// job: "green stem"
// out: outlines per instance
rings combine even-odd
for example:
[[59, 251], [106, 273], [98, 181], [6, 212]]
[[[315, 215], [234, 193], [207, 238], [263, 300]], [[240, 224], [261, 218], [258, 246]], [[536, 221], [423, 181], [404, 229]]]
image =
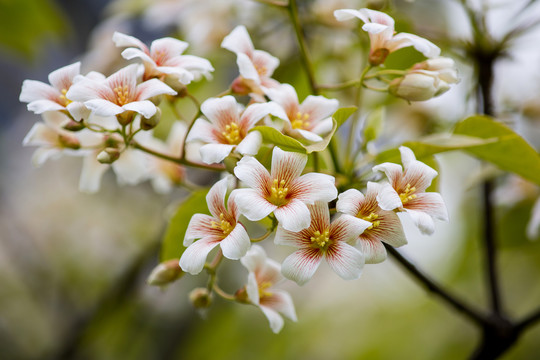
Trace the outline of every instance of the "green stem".
[[132, 146], [137, 149], [162, 159], [170, 161], [175, 163], [192, 167], [198, 168], [215, 171], [221, 171], [225, 170], [224, 166], [220, 165], [210, 165], [192, 162], [184, 158], [177, 158], [166, 154], [160, 153], [154, 150], [147, 148], [140, 144], [132, 141]]
[[328, 84], [318, 85], [318, 88], [321, 89], [331, 91], [338, 91], [346, 89], [354, 86], [358, 86], [361, 82], [361, 79], [354, 79], [356, 80], [352, 80], [339, 84]]

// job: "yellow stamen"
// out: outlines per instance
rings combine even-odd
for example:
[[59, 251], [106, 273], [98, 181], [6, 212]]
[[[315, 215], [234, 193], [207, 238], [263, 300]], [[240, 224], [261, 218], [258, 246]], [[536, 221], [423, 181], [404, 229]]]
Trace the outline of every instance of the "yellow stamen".
[[259, 296], [260, 298], [269, 297], [273, 295], [273, 293], [272, 292], [268, 290], [272, 285], [272, 283], [270, 282], [263, 282], [263, 283], [259, 285]]
[[306, 121], [309, 119], [310, 115], [307, 113], [297, 112], [295, 119], [291, 120], [291, 125], [293, 129], [306, 129], [310, 124], [310, 122]]
[[263, 76], [267, 74], [268, 70], [267, 67], [263, 66], [258, 66], [260, 67], [256, 67], [257, 73], [260, 75], [258, 76]]
[[282, 180], [278, 182], [278, 178], [273, 180], [273, 185], [271, 188], [271, 193], [268, 199], [268, 201], [274, 204], [275, 205], [280, 206], [285, 204], [289, 201], [286, 198], [289, 188], [284, 186], [286, 185], [285, 180]]
[[411, 184], [407, 184], [405, 189], [401, 194], [400, 192], [399, 196], [403, 204], [405, 204], [409, 201], [414, 199], [417, 197], [414, 193], [416, 190], [415, 186], [411, 187]]
[[239, 144], [240, 140], [241, 140], [239, 128], [237, 124], [233, 122], [229, 123], [231, 124], [225, 126], [225, 130], [221, 134], [225, 137], [229, 144], [233, 144], [235, 145]]
[[224, 219], [226, 218], [222, 212], [220, 215], [220, 223], [213, 221], [211, 223], [212, 228], [218, 229], [222, 229], [221, 230], [225, 236], [226, 236], [231, 233], [234, 228], [231, 224], [231, 223]]
[[68, 90], [64, 88], [61, 91], [62, 96], [61, 94], [59, 97], [63, 106], [65, 106], [69, 105], [72, 101], [68, 99], [67, 100], [66, 94]]
[[313, 233], [313, 236], [310, 237], [311, 242], [315, 245], [320, 248], [324, 248], [330, 243], [329, 230], [327, 229], [322, 233], [318, 230]]
[[372, 223], [372, 225], [365, 230], [369, 230], [378, 227], [380, 224], [380, 220], [375, 220], [379, 217], [377, 213], [372, 212], [367, 216], [360, 216], [361, 219], [368, 221]]
[[122, 106], [129, 102], [130, 102], [130, 96], [129, 89], [127, 85], [123, 85], [125, 86], [119, 86], [114, 88], [113, 90], [115, 93], [117, 97], [117, 101], [118, 105]]

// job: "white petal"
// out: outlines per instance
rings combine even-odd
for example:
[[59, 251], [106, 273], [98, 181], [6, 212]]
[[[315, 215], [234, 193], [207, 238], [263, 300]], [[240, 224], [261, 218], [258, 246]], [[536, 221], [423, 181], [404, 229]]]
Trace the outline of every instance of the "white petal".
[[117, 180], [119, 184], [135, 185], [149, 178], [150, 169], [149, 160], [146, 154], [136, 150], [128, 149], [123, 152], [119, 159], [112, 163], [112, 168], [117, 176]]
[[331, 131], [333, 126], [333, 122], [331, 116], [327, 118], [322, 120], [316, 125], [311, 129], [312, 132], [320, 135], [323, 136], [327, 134]]
[[282, 84], [278, 87], [273, 89], [268, 89], [266, 93], [271, 100], [283, 107], [285, 116], [280, 113], [279, 115], [273, 114], [274, 115], [285, 120], [289, 120], [288, 119], [287, 113], [291, 113], [296, 114], [297, 110], [298, 112], [299, 102], [298, 97], [295, 89], [289, 84]]
[[284, 315], [288, 318], [293, 321], [297, 321], [297, 318], [293, 302], [290, 294], [285, 291], [277, 289], [272, 289], [273, 296], [267, 301], [263, 301], [263, 306], [271, 307], [273, 309]]
[[348, 215], [356, 216], [360, 209], [360, 205], [364, 200], [364, 195], [359, 191], [355, 189], [350, 189], [338, 195], [338, 200], [336, 204], [336, 210], [341, 213], [350, 214]]
[[261, 78], [267, 78], [271, 76], [276, 68], [279, 66], [279, 59], [273, 56], [267, 52], [262, 50], [254, 50], [252, 57], [252, 61], [255, 68], [259, 70]]
[[382, 164], [377, 165], [372, 168], [372, 171], [380, 171], [385, 173], [391, 184], [395, 184], [399, 182], [403, 176], [403, 172], [401, 166], [397, 164], [387, 162]]
[[267, 191], [267, 186], [269, 185], [271, 180], [270, 175], [267, 170], [259, 161], [254, 158], [250, 156], [244, 156], [237, 164], [234, 170], [235, 176], [248, 186], [260, 192], [261, 194]]
[[302, 285], [309, 281], [321, 263], [323, 255], [319, 250], [312, 248], [304, 248], [293, 253], [286, 258], [282, 264], [282, 274], [287, 278], [296, 282], [297, 284]]
[[311, 220], [311, 216], [308, 208], [306, 204], [299, 200], [293, 198], [287, 205], [281, 206], [274, 210], [274, 214], [281, 225], [287, 230], [296, 232], [309, 227]]
[[54, 87], [59, 90], [68, 90], [71, 86], [75, 77], [80, 74], [80, 68], [81, 62], [76, 62], [76, 63], [62, 67], [50, 73], [48, 77], [50, 84]]
[[237, 64], [239, 68], [239, 72], [242, 77], [246, 79], [252, 80], [257, 84], [255, 85], [260, 85], [260, 76], [255, 66], [250, 58], [246, 55], [240, 52], [237, 56]]
[[240, 123], [243, 128], [247, 130], [251, 129], [252, 127], [264, 117], [268, 115], [273, 111], [274, 111], [277, 104], [273, 103], [257, 103], [251, 105], [246, 108], [242, 114], [240, 119]]
[[278, 312], [269, 307], [264, 306], [260, 306], [260, 308], [269, 321], [270, 326], [272, 330], [276, 334], [280, 332], [283, 327], [284, 323], [284, 320]]
[[309, 173], [301, 176], [289, 186], [289, 191], [293, 197], [311, 205], [312, 204], [317, 201], [329, 202], [337, 197], [337, 189], [335, 186], [335, 181], [334, 177], [326, 174], [316, 173]]
[[217, 219], [219, 219], [221, 214], [225, 214], [227, 212], [225, 208], [225, 200], [228, 190], [232, 187], [234, 179], [232, 175], [229, 175], [215, 183], [211, 188], [206, 196], [206, 201], [211, 214]]
[[374, 264], [383, 262], [387, 258], [387, 254], [383, 243], [377, 240], [369, 240], [363, 239], [359, 241], [360, 250], [364, 255], [366, 264]]
[[36, 114], [41, 114], [48, 111], [56, 111], [65, 109], [65, 107], [53, 101], [45, 99], [41, 100], [38, 100], [30, 102], [27, 106], [27, 109], [32, 112]]
[[80, 121], [82, 119], [88, 119], [91, 113], [91, 110], [86, 107], [83, 103], [74, 101], [67, 105], [66, 108], [70, 114], [76, 121]]
[[366, 229], [372, 225], [369, 221], [364, 220], [351, 215], [343, 214], [333, 221], [330, 227], [330, 235], [334, 241], [351, 243], [355, 242], [359, 235], [363, 233]]
[[251, 54], [254, 48], [247, 29], [243, 25], [239, 25], [229, 34], [224, 38], [221, 44], [221, 47], [233, 52], [237, 54], [240, 53]]
[[151, 67], [155, 69], [156, 65], [152, 58], [146, 53], [143, 51], [137, 48], [128, 48], [124, 50], [123, 50], [121, 54], [123, 58], [127, 60], [131, 60], [136, 58], [140, 58], [143, 62], [150, 64]]
[[305, 130], [301, 129], [296, 129], [296, 132], [299, 134], [306, 140], [314, 143], [322, 141], [323, 139], [322, 137], [310, 131]]
[[408, 201], [404, 206], [407, 209], [415, 210], [424, 212], [435, 218], [445, 221], [449, 221], [448, 214], [444, 201], [439, 193], [433, 192], [423, 193], [417, 194], [416, 198]]
[[238, 113], [238, 104], [236, 100], [233, 96], [228, 95], [221, 98], [211, 98], [202, 103], [201, 108], [202, 113], [207, 117], [207, 119], [219, 129], [223, 128], [228, 125], [232, 122], [238, 123], [239, 118]]
[[290, 184], [294, 179], [298, 178], [306, 166], [308, 158], [307, 155], [295, 152], [287, 152], [280, 149], [279, 147], [275, 146], [273, 150], [271, 170], [271, 177], [274, 179], [285, 180], [285, 184]]
[[246, 267], [250, 272], [254, 272], [258, 269], [263, 267], [267, 258], [266, 254], [263, 248], [259, 245], [253, 245], [242, 259], [240, 259], [242, 265]]
[[224, 256], [229, 259], [237, 260], [244, 256], [249, 249], [251, 244], [250, 239], [243, 225], [239, 223], [237, 224], [231, 233], [220, 242], [220, 245]]
[[146, 118], [151, 118], [157, 111], [155, 104], [148, 100], [142, 100], [144, 101], [139, 101], [131, 102], [122, 106], [123, 109], [132, 111], [136, 112], [140, 114]]
[[360, 277], [365, 262], [363, 254], [354, 247], [343, 242], [338, 242], [329, 248], [326, 254], [326, 259], [330, 267], [342, 278], [346, 280], [353, 280]]
[[401, 199], [397, 193], [391, 185], [386, 183], [382, 185], [376, 198], [379, 205], [383, 210], [393, 210], [399, 208], [403, 205]]
[[208, 143], [216, 141], [213, 135], [213, 128], [211, 124], [207, 121], [199, 117], [195, 122], [188, 135], [185, 142], [190, 142], [199, 140]]
[[273, 211], [278, 207], [270, 203], [265, 199], [256, 191], [252, 189], [235, 189], [231, 195], [235, 193], [235, 200], [238, 206], [240, 213], [247, 217], [250, 221], [257, 221], [262, 219], [269, 215]]
[[248, 278], [246, 286], [246, 290], [248, 297], [249, 301], [256, 305], [259, 305], [259, 299], [260, 301], [259, 292], [259, 286], [257, 282], [256, 277], [254, 272], [250, 271], [248, 275]]
[[[413, 34], [405, 33], [399, 33], [393, 37], [392, 42], [396, 41], [403, 42], [408, 46], [412, 45], [416, 50], [420, 52], [425, 56], [429, 58], [436, 57], [440, 55], [440, 48], [428, 40]], [[388, 50], [393, 51], [393, 48]], [[403, 47], [402, 45], [398, 47]]]
[[262, 135], [257, 131], [252, 131], [240, 142], [236, 148], [236, 152], [237, 152], [243, 155], [256, 155], [262, 143]]
[[431, 216], [424, 212], [415, 210], [405, 209], [405, 210], [411, 217], [413, 221], [420, 231], [424, 234], [430, 235], [434, 233], [435, 227], [434, 222]]
[[183, 271], [187, 272], [193, 275], [195, 275], [201, 272], [204, 266], [207, 257], [209, 253], [215, 246], [219, 244], [219, 241], [211, 240], [204, 238], [197, 241], [192, 244], [185, 250], [180, 259], [179, 264]]
[[278, 225], [274, 238], [274, 243], [278, 245], [292, 246], [293, 247], [300, 248], [304, 246], [304, 239], [301, 232], [297, 232], [285, 230], [281, 224]]
[[317, 123], [323, 119], [327, 118], [333, 114], [338, 108], [339, 104], [338, 100], [325, 98], [324, 96], [317, 96], [309, 95], [303, 102], [300, 107], [300, 112], [309, 114], [309, 120], [313, 123]]
[[89, 193], [94, 193], [98, 191], [100, 187], [101, 179], [104, 173], [109, 167], [109, 165], [102, 164], [98, 162], [96, 158], [96, 154], [90, 154], [83, 159], [83, 165], [80, 178], [79, 185], [79, 191]]
[[335, 18], [339, 21], [344, 21], [352, 19], [356, 18], [355, 17], [360, 19], [364, 22], [369, 22], [369, 20], [367, 16], [359, 11], [354, 9], [342, 9], [338, 10], [335, 10], [334, 13]]
[[43, 147], [36, 149], [32, 156], [32, 162], [35, 167], [39, 167], [43, 165], [48, 159], [55, 159], [61, 156], [62, 154], [62, 150], [57, 148], [50, 148]]
[[150, 79], [138, 85], [136, 89], [136, 100], [145, 100], [155, 96], [164, 94], [171, 95], [177, 95], [176, 91], [164, 83], [157, 79]]
[[18, 101], [29, 103], [38, 100], [48, 99], [50, 100], [57, 99], [60, 94], [56, 89], [49, 85], [39, 81], [31, 80], [24, 80], [22, 86], [21, 93]]
[[138, 39], [132, 36], [124, 34], [119, 32], [115, 32], [113, 35], [112, 39], [116, 46], [119, 47], [135, 47], [147, 52], [148, 52], [148, 49], [145, 44]]
[[200, 149], [200, 154], [203, 161], [208, 164], [219, 163], [228, 156], [235, 146], [233, 145], [219, 144], [215, 144], [211, 143], [213, 144], [209, 144], [203, 145]]
[[113, 116], [121, 113], [125, 111], [123, 108], [107, 100], [101, 99], [92, 99], [94, 100], [89, 100], [84, 103], [85, 106], [97, 115], [105, 117]]
[[203, 214], [194, 214], [191, 218], [188, 225], [183, 241], [183, 245], [187, 247], [192, 244], [194, 240], [199, 239], [206, 237], [210, 235], [212, 230], [212, 222], [216, 220], [209, 215]]
[[165, 37], [152, 41], [150, 50], [152, 55], [160, 52], [165, 54], [167, 58], [172, 58], [180, 55], [188, 48], [189, 44], [186, 42], [175, 38], [169, 37]]
[[432, 181], [437, 175], [439, 173], [427, 165], [419, 161], [415, 160], [408, 164], [405, 168], [403, 179], [403, 183], [410, 184], [416, 188], [416, 192], [420, 192], [425, 191], [425, 189], [429, 187]]

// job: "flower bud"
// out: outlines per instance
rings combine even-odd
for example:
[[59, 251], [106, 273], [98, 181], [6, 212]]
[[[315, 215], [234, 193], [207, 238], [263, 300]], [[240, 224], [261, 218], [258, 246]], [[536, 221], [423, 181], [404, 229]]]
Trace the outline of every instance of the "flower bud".
[[120, 156], [120, 152], [118, 149], [114, 148], [105, 148], [104, 150], [100, 152], [97, 156], [97, 161], [103, 164], [110, 164], [117, 160]]
[[247, 95], [252, 92], [252, 88], [249, 83], [249, 80], [243, 78], [243, 77], [239, 76], [232, 82], [231, 87], [232, 92], [239, 95]]
[[458, 83], [459, 79], [456, 66], [454, 60], [450, 58], [444, 57], [440, 57], [436, 58], [432, 58], [417, 64], [413, 68], [413, 70], [425, 70], [435, 72], [437, 77], [441, 80], [449, 84]]
[[234, 174], [234, 169], [240, 159], [238, 156], [232, 155], [228, 155], [223, 161], [224, 164], [226, 169], [230, 174]]
[[373, 66], [377, 66], [383, 63], [386, 59], [390, 52], [388, 49], [384, 48], [378, 48], [373, 51], [370, 52], [368, 59], [369, 63]]
[[449, 85], [428, 72], [420, 70], [416, 71], [413, 70], [402, 77], [394, 79], [390, 84], [388, 91], [393, 95], [409, 101], [423, 101], [428, 100], [445, 92], [449, 89]]
[[148, 285], [163, 286], [173, 282], [182, 277], [184, 273], [179, 265], [179, 259], [173, 259], [161, 263], [156, 266], [152, 271], [148, 277], [147, 281]]
[[71, 120], [63, 126], [63, 129], [70, 131], [75, 132], [79, 131], [85, 128], [85, 126], [82, 122], [78, 122], [73, 120]]
[[209, 292], [208, 289], [204, 288], [195, 288], [190, 292], [189, 297], [190, 300], [195, 308], [200, 309], [208, 308], [211, 304], [211, 297]]
[[161, 118], [162, 113], [160, 108], [156, 108], [157, 110], [155, 114], [151, 117], [149, 118], [141, 117], [141, 120], [140, 125], [143, 130], [150, 130], [154, 128], [159, 122]]
[[136, 115], [136, 112], [132, 111], [125, 111], [121, 113], [116, 115], [117, 119], [120, 124], [124, 126], [130, 124], [134, 119]]
[[236, 301], [237, 301], [241, 303], [250, 303], [246, 288], [245, 287], [236, 291], [236, 292], [234, 296]]
[[76, 150], [80, 149], [80, 143], [78, 139], [76, 137], [62, 134], [58, 134], [58, 141], [60, 145], [64, 148], [67, 148]]

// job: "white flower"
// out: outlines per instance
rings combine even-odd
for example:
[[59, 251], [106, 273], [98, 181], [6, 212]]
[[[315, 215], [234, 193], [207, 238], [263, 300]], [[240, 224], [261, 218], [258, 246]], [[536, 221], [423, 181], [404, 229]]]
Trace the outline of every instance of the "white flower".
[[208, 164], [217, 163], [221, 161], [229, 155], [233, 150], [241, 154], [248, 155], [256, 155], [262, 142], [261, 134], [256, 131], [249, 133], [249, 130], [260, 120], [271, 113], [275, 113], [277, 106], [272, 103], [253, 104], [242, 110], [241, 106], [237, 103], [234, 97], [229, 95], [221, 98], [212, 98], [205, 101], [201, 106], [201, 111], [209, 121], [200, 118], [196, 120], [186, 140], [187, 142], [198, 141], [205, 143], [200, 149], [201, 156], [203, 161]]
[[145, 66], [145, 79], [162, 76], [167, 77], [173, 77], [183, 84], [188, 84], [193, 80], [205, 75], [207, 78], [214, 69], [208, 60], [196, 56], [188, 55], [182, 55], [188, 46], [188, 43], [180, 40], [168, 37], [155, 40], [151, 43], [150, 49], [137, 38], [117, 32], [113, 34], [113, 40], [118, 47], [129, 47], [122, 52], [122, 56], [127, 60], [131, 60], [135, 58], [140, 58], [143, 62]]
[[251, 92], [259, 94], [264, 93], [265, 89], [275, 87], [279, 85], [277, 81], [271, 78], [272, 74], [279, 64], [279, 59], [262, 50], [255, 50], [249, 35], [245, 27], [241, 25], [235, 28], [231, 33], [224, 38], [221, 47], [234, 52], [237, 56], [237, 64], [239, 68], [240, 78], [233, 83], [233, 89], [237, 92], [247, 94]]
[[449, 221], [446, 207], [440, 194], [433, 192], [426, 193], [425, 191], [430, 185], [433, 179], [438, 174], [435, 170], [423, 163], [417, 160], [411, 149], [401, 146], [399, 149], [401, 153], [403, 168], [400, 165], [392, 163], [384, 163], [374, 167], [372, 171], [381, 171], [386, 174], [390, 183], [383, 184], [377, 196], [377, 200], [382, 210], [394, 210], [407, 212], [421, 232], [425, 234], [432, 234], [434, 231], [434, 223], [433, 218]]
[[310, 173], [300, 176], [307, 162], [307, 155], [293, 152], [286, 152], [275, 146], [272, 158], [271, 173], [253, 157], [245, 156], [240, 160], [234, 170], [235, 175], [242, 181], [250, 187], [250, 189], [237, 189], [233, 191], [241, 213], [250, 220], [259, 221], [273, 212], [280, 224], [286, 229], [292, 231], [299, 231], [310, 226], [310, 215], [307, 204], [313, 204], [317, 201], [324, 201], [328, 202], [336, 198], [337, 194], [334, 177], [325, 174], [315, 173]]
[[243, 225], [237, 221], [240, 215], [237, 208], [234, 191], [229, 197], [225, 208], [225, 200], [227, 192], [231, 189], [234, 177], [230, 175], [225, 178], [217, 182], [210, 190], [206, 197], [208, 207], [212, 216], [201, 214], [195, 214], [190, 221], [184, 239], [184, 244], [187, 248], [181, 256], [179, 264], [183, 270], [192, 274], [198, 274], [203, 268], [208, 254], [213, 248], [219, 244], [223, 253], [226, 258], [237, 260], [246, 254], [251, 244], [250, 239]]
[[385, 60], [388, 54], [404, 47], [412, 46], [417, 50], [429, 58], [435, 57], [440, 54], [440, 49], [435, 45], [429, 41], [416, 35], [407, 33], [400, 33], [395, 35], [394, 24], [393, 18], [384, 13], [377, 11], [364, 8], [359, 10], [351, 9], [346, 9], [336, 10], [334, 14], [337, 20], [342, 21], [358, 18], [364, 22], [362, 29], [369, 33], [370, 40], [371, 44], [370, 48], [369, 61], [374, 66], [382, 64]]
[[274, 285], [284, 280], [280, 270], [280, 264], [273, 260], [268, 258], [263, 248], [254, 244], [251, 248], [240, 261], [249, 271], [248, 280], [245, 289], [248, 301], [259, 307], [267, 318], [274, 333], [279, 333], [285, 323], [279, 312], [293, 321], [297, 321], [294, 305], [290, 296], [286, 291], [274, 288]]
[[313, 142], [322, 141], [322, 136], [330, 132], [332, 128], [332, 120], [331, 116], [337, 109], [340, 103], [335, 99], [328, 99], [322, 96], [316, 96], [310, 95], [300, 104], [295, 90], [290, 84], [281, 84], [278, 88], [267, 89], [266, 93], [270, 99], [281, 105], [284, 111], [277, 116], [285, 120], [284, 132], [294, 137], [304, 139]]
[[275, 237], [275, 244], [292, 246], [299, 249], [286, 258], [282, 265], [282, 272], [284, 276], [302, 285], [310, 280], [324, 257], [332, 269], [341, 277], [346, 280], [356, 279], [360, 277], [365, 262], [364, 255], [350, 244], [355, 242], [360, 234], [371, 226], [370, 222], [348, 215], [342, 215], [331, 223], [328, 204], [324, 202], [318, 202], [308, 206], [311, 214], [311, 223], [308, 228], [297, 232], [287, 230], [279, 225]]
[[146, 118], [149, 118], [155, 114], [157, 110], [155, 105], [148, 99], [161, 94], [176, 95], [175, 91], [165, 84], [157, 79], [153, 79], [137, 84], [139, 70], [139, 65], [135, 64], [131, 64], [121, 69], [107, 78], [102, 80], [86, 77], [75, 83], [69, 90], [66, 95], [68, 99], [82, 102], [97, 115], [105, 117], [121, 114], [127, 111], [132, 111], [140, 114]]
[[386, 258], [386, 251], [382, 242], [398, 247], [407, 244], [401, 223], [396, 213], [392, 211], [382, 210], [378, 204], [376, 198], [380, 189], [381, 185], [373, 182], [368, 182], [365, 196], [359, 191], [355, 189], [350, 189], [339, 195], [336, 207], [338, 212], [354, 216], [372, 223], [359, 237], [358, 245], [365, 257], [365, 262], [369, 264], [383, 262]]

